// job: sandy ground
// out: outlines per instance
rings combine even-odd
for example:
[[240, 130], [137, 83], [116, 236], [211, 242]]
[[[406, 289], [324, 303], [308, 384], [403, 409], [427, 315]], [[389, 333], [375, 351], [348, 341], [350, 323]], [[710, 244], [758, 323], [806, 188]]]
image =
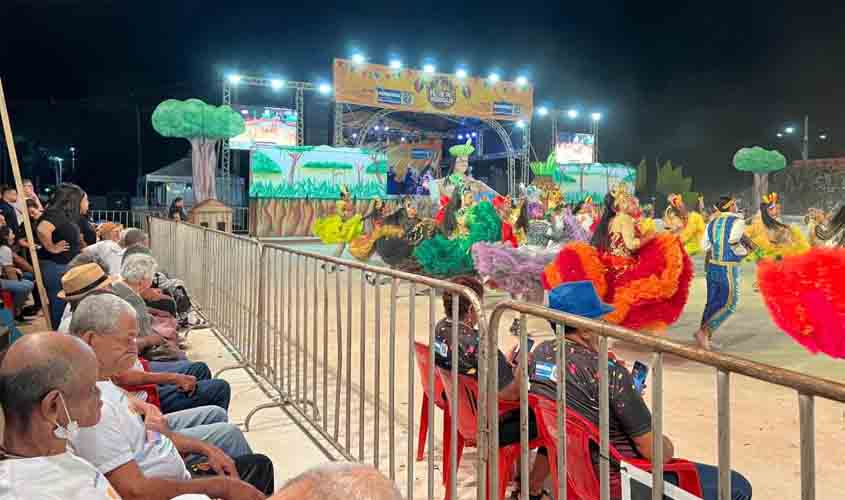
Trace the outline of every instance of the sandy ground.
[[[410, 341], [428, 342], [430, 312], [437, 321], [443, 315], [439, 297], [431, 305], [428, 293], [411, 298], [409, 284], [397, 284], [394, 300], [389, 280], [378, 287], [362, 283], [360, 272], [314, 273], [311, 265], [298, 283], [286, 283], [287, 273], [280, 273], [273, 302], [281, 305], [268, 313], [276, 341], [268, 348], [278, 356], [274, 363], [282, 386], [293, 400], [317, 403], [298, 403], [317, 427], [322, 428], [356, 459], [372, 462], [405, 487], [411, 474], [415, 498], [427, 497], [426, 462], [415, 463], [413, 472], [408, 470], [409, 428], [417, 432], [421, 397], [419, 377], [412, 360]], [[747, 476], [754, 486], [756, 498], [800, 498], [800, 477], [797, 394], [790, 390], [743, 377], [731, 377], [732, 460], [735, 469]], [[715, 370], [670, 357], [664, 363], [665, 432], [674, 440], [677, 456], [706, 463], [716, 463]], [[806, 353], [773, 325], [758, 294], [752, 291], [753, 267], [746, 268], [740, 311], [718, 334], [724, 352], [838, 381], [845, 380], [845, 363]], [[816, 403], [817, 498], [837, 498], [841, 494], [837, 479], [845, 472], [845, 461], [839, 459], [845, 439], [845, 405], [818, 399]], [[668, 336], [688, 344], [705, 304], [704, 278], [696, 278], [685, 314]], [[632, 346], [612, 345], [612, 349], [632, 363], [635, 358], [649, 364], [651, 355]], [[462, 464], [461, 484], [474, 485], [474, 453], [469, 449]], [[516, 341], [508, 332], [510, 318], [505, 319], [498, 335], [504, 351]], [[529, 331], [538, 336], [548, 335], [545, 321], [535, 319], [529, 322]], [[492, 293], [484, 300], [488, 309], [495, 303], [498, 294]], [[332, 249], [310, 244], [306, 249], [329, 253]], [[440, 454], [437, 450], [432, 460], [439, 475]], [[443, 494], [438, 477], [434, 489], [435, 498]], [[463, 488], [460, 496], [474, 496], [474, 488]], [[288, 344], [306, 346], [298, 355]], [[340, 330], [337, 321], [337, 294], [340, 298]], [[301, 313], [298, 322], [295, 313], [297, 296]], [[339, 360], [336, 345], [344, 346]], [[297, 371], [302, 377], [284, 377]], [[302, 370], [295, 370], [297, 357]], [[348, 303], [351, 297], [351, 325]]]

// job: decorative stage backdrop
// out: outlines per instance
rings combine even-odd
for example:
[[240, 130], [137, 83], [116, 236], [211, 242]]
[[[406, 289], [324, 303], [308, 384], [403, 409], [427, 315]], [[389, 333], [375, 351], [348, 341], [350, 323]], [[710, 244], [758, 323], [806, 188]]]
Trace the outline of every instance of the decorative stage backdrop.
[[232, 107], [243, 117], [246, 128], [245, 132], [230, 139], [230, 148], [246, 150], [256, 148], [272, 146], [296, 146], [296, 133], [297, 115], [295, 110], [262, 106], [254, 106], [236, 105]]
[[582, 133], [560, 132], [558, 137], [558, 141], [556, 145], [556, 159], [559, 164], [586, 164], [593, 163], [594, 159], [594, 148], [595, 140], [594, 135]]
[[555, 180], [559, 185], [564, 197], [567, 202], [578, 202], [590, 195], [596, 203], [601, 203], [605, 195], [618, 184], [624, 183], [630, 193], [634, 193], [636, 184], [636, 169], [625, 164], [611, 163], [591, 163], [589, 164], [563, 164], [559, 166], [559, 174], [555, 176]]
[[382, 146], [389, 166], [387, 177], [387, 194], [392, 195], [416, 195], [425, 196], [429, 195], [428, 182], [439, 177], [439, 164], [442, 154], [442, 141], [438, 139], [431, 139], [418, 143], [399, 142]]
[[256, 149], [252, 152], [250, 166], [251, 173], [249, 196], [255, 198], [339, 199], [341, 185], [346, 185], [354, 199], [365, 199], [382, 198], [386, 197], [387, 160], [382, 152], [359, 148], [337, 148], [329, 146], [288, 146]]

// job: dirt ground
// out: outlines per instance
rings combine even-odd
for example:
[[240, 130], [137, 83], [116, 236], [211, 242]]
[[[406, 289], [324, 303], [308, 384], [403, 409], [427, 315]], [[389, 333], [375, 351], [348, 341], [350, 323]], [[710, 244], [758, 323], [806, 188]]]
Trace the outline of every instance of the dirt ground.
[[[276, 364], [283, 389], [290, 383], [292, 399], [309, 415], [315, 415], [312, 400], [319, 411], [311, 421], [333, 438], [355, 458], [374, 463], [403, 485], [411, 475], [415, 498], [427, 498], [426, 462], [417, 462], [409, 472], [408, 451], [416, 449], [416, 441], [407, 438], [417, 434], [421, 397], [419, 377], [412, 360], [410, 340], [428, 343], [431, 313], [437, 321], [444, 315], [438, 296], [431, 305], [428, 294], [411, 297], [408, 284], [397, 285], [394, 308], [389, 281], [378, 287], [362, 285], [359, 271], [325, 274], [319, 270], [315, 279], [309, 266], [309, 274], [298, 283], [285, 283], [287, 274], [280, 274], [273, 292], [280, 308], [269, 313], [277, 344], [268, 348], [277, 355]], [[800, 475], [797, 394], [790, 390], [740, 376], [731, 376], [732, 465], [754, 485], [756, 499], [800, 499]], [[676, 358], [667, 358], [664, 363], [664, 430], [675, 444], [676, 456], [715, 465], [717, 458], [715, 370]], [[745, 270], [739, 313], [717, 333], [723, 352], [837, 381], [845, 381], [845, 363], [806, 353], [773, 325], [758, 294], [752, 291], [753, 269], [750, 265]], [[845, 461], [839, 459], [845, 440], [845, 405], [820, 399], [815, 402], [817, 498], [840, 498], [839, 480], [845, 473]], [[672, 339], [689, 344], [705, 302], [704, 278], [697, 277], [693, 283], [690, 300], [680, 321], [667, 334]], [[461, 465], [460, 483], [466, 487], [474, 485], [474, 452], [468, 450]], [[611, 348], [631, 363], [636, 358], [650, 365], [651, 354], [618, 343]], [[498, 337], [504, 351], [517, 340], [508, 331], [511, 318], [504, 318]], [[529, 322], [529, 332], [539, 337], [549, 334], [547, 323], [536, 318]], [[301, 314], [297, 324], [295, 298], [289, 310], [287, 300], [299, 294]], [[489, 310], [500, 295], [491, 292], [484, 302]], [[289, 341], [308, 348], [296, 357]], [[433, 457], [434, 474], [439, 474], [440, 450]], [[308, 250], [329, 253], [332, 249], [310, 244]], [[474, 497], [474, 488], [461, 488], [461, 497]], [[433, 496], [443, 494], [438, 475]], [[337, 316], [337, 295], [340, 303], [340, 331]], [[283, 375], [302, 372], [302, 379]], [[336, 345], [344, 346], [339, 360]], [[303, 369], [294, 370], [298, 357]], [[316, 317], [310, 305], [318, 303]], [[348, 303], [351, 296], [351, 325]], [[294, 332], [301, 334], [297, 343]]]

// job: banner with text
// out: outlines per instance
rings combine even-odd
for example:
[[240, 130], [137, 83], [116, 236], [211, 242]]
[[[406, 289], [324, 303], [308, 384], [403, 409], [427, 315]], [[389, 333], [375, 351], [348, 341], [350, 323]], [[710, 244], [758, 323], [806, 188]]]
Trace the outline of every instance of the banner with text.
[[454, 74], [428, 73], [414, 69], [393, 69], [387, 66], [374, 64], [359, 64], [338, 58], [334, 62], [334, 83], [336, 102], [413, 112], [440, 114], [498, 120], [530, 120], [533, 110], [533, 88], [529, 85], [519, 85], [515, 82], [505, 81], [492, 82], [488, 79], [476, 78], [459, 78]]

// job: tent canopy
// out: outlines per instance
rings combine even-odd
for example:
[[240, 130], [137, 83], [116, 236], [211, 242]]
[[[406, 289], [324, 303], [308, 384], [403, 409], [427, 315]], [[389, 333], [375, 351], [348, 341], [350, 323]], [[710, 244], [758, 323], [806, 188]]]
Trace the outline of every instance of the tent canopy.
[[153, 182], [168, 183], [192, 183], [192, 161], [190, 155], [167, 165], [151, 173], [145, 175], [145, 181], [149, 183]]

